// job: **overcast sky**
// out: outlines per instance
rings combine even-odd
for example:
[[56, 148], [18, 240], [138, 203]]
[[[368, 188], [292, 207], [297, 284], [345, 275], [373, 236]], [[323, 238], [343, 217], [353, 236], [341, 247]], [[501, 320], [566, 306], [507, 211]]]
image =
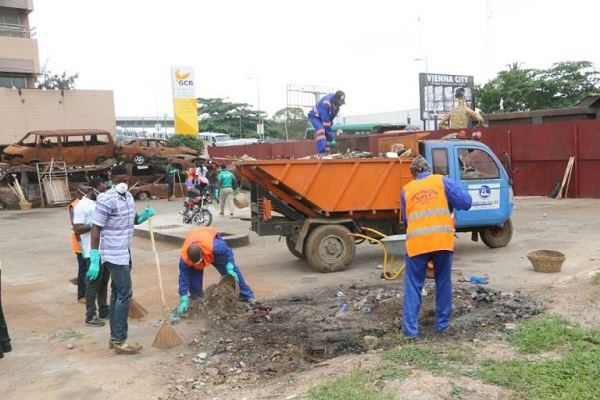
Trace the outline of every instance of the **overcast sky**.
[[224, 0], [214, 1], [192, 0], [167, 1], [149, 0], [34, 0], [34, 10], [30, 15], [30, 24], [36, 28], [41, 64], [58, 73], [79, 74], [76, 89], [113, 89], [117, 116], [164, 116], [173, 114], [170, 75], [170, 66], [191, 66], [195, 68], [197, 97], [224, 97], [235, 102], [246, 102], [256, 107], [260, 91], [260, 107], [271, 115], [286, 105], [286, 85], [291, 83], [340, 88], [346, 92], [346, 105], [341, 109], [344, 116], [419, 108], [418, 73], [427, 70], [431, 73], [473, 75], [477, 84], [485, 83], [512, 62], [522, 62], [525, 68], [549, 68], [553, 62], [588, 60], [600, 69], [600, 50], [597, 43], [600, 0], [547, 1], [515, 0], [344, 1], [340, 0]]

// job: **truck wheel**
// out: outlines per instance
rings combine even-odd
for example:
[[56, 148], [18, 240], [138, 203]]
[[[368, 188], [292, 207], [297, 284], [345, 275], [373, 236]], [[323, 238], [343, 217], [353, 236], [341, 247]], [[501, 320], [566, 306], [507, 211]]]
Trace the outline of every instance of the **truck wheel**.
[[149, 192], [143, 191], [139, 193], [138, 192], [137, 198], [138, 200], [143, 201], [149, 200], [150, 198], [151, 197]]
[[295, 241], [292, 240], [291, 236], [286, 236], [286, 244], [288, 248], [289, 251], [296, 257], [303, 260], [306, 259], [306, 255], [295, 250]]
[[356, 246], [353, 238], [349, 235], [350, 231], [345, 226], [339, 225], [322, 225], [315, 228], [308, 237], [305, 246], [305, 255], [310, 265], [317, 270], [324, 273], [344, 270], [349, 263], [353, 260], [355, 254]]
[[491, 227], [484, 230], [480, 233], [482, 241], [484, 242], [484, 244], [491, 248], [496, 248], [505, 247], [510, 241], [512, 237], [513, 231], [512, 221], [509, 219], [498, 226]]

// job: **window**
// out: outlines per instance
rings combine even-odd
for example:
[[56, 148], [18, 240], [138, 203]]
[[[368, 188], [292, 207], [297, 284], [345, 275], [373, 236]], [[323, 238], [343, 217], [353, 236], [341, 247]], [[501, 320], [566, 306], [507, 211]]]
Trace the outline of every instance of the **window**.
[[63, 139], [63, 147], [67, 147], [82, 146], [84, 145], [84, 137], [82, 136], [64, 136]]
[[449, 173], [448, 154], [446, 149], [432, 149], [433, 169], [433, 173], [447, 176]]
[[460, 178], [464, 180], [491, 179], [498, 179], [500, 176], [499, 168], [491, 156], [486, 152], [480, 149], [458, 149], [458, 159]]
[[19, 14], [12, 12], [0, 11], [0, 36], [21, 37], [26, 37], [26, 32], [22, 29], [24, 28], [21, 24], [21, 19]]
[[90, 135], [85, 135], [85, 141], [87, 146], [100, 146], [107, 145], [108, 143], [108, 139], [107, 139], [105, 134], [94, 134]]
[[26, 77], [23, 75], [18, 75], [0, 74], [0, 87], [13, 88], [11, 87], [22, 88], [27, 88]]

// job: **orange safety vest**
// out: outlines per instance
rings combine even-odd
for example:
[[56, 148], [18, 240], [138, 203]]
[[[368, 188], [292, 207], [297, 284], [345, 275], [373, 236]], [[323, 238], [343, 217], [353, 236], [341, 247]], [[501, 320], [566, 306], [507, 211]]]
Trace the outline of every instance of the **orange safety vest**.
[[[218, 233], [217, 229], [210, 227], [199, 227], [191, 230], [188, 234], [181, 249], [180, 256], [189, 267], [200, 270], [212, 264], [214, 260], [213, 243], [215, 238]], [[203, 257], [202, 261], [196, 265], [188, 258], [188, 248], [193, 244], [198, 245], [201, 249]]]
[[422, 179], [410, 181], [404, 188], [405, 193], [407, 233], [406, 246], [407, 253], [411, 257], [435, 251], [444, 250], [454, 251], [454, 223], [448, 207], [448, 202], [445, 192], [442, 175], [430, 175]]
[[73, 225], [72, 210], [77, 204], [80, 200], [79, 199], [75, 199], [74, 201], [70, 203], [67, 207], [70, 222], [71, 226], [71, 232], [72, 248], [74, 252], [78, 253], [82, 253], [82, 249], [79, 243], [80, 238], [74, 233], [73, 229]]

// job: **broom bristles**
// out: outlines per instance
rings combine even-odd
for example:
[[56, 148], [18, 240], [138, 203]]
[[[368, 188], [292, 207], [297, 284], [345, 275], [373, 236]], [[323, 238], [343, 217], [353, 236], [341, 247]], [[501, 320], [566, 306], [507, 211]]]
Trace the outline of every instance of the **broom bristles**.
[[182, 344], [183, 340], [181, 336], [175, 331], [171, 324], [167, 322], [163, 322], [152, 345], [152, 347], [163, 349], [167, 349], [176, 347]]
[[147, 316], [148, 315], [148, 311], [138, 302], [134, 299], [132, 299], [130, 303], [129, 312], [128, 317], [131, 319], [141, 319]]

